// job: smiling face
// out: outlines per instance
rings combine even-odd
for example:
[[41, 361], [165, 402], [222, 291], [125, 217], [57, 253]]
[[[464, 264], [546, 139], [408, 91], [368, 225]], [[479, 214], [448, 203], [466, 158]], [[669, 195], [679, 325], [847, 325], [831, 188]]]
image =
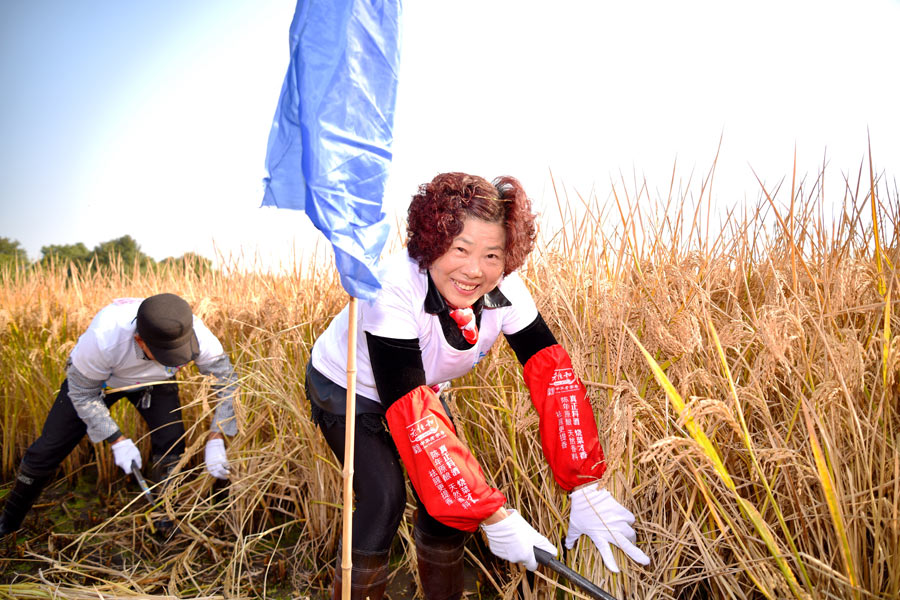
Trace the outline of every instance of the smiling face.
[[470, 306], [485, 294], [495, 288], [504, 272], [506, 235], [503, 225], [469, 217], [464, 222], [462, 231], [452, 241], [449, 249], [441, 256], [433, 262], [429, 269], [432, 280], [443, 297], [452, 307], [461, 308]]

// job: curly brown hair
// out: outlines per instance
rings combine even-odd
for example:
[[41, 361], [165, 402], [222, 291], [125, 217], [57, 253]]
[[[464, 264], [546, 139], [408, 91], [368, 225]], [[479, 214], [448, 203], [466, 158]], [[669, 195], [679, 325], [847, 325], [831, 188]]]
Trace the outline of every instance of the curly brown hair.
[[533, 248], [536, 232], [531, 203], [519, 181], [509, 176], [499, 177], [490, 182], [481, 177], [462, 173], [444, 173], [436, 176], [431, 182], [420, 186], [409, 207], [407, 228], [409, 256], [416, 260], [422, 270], [429, 268], [434, 261], [448, 251], [453, 240], [463, 229], [466, 217], [473, 217], [487, 222], [503, 224], [506, 232], [504, 275], [508, 275], [522, 265]]

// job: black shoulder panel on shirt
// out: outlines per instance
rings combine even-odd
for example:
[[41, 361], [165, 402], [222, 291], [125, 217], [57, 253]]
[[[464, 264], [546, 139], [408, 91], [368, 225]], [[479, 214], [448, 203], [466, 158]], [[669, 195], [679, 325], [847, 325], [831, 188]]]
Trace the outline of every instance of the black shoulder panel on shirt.
[[386, 410], [396, 401], [414, 389], [426, 383], [423, 363], [418, 339], [397, 339], [381, 337], [365, 332], [373, 376], [380, 400]]
[[539, 313], [534, 321], [523, 329], [513, 334], [506, 335], [506, 339], [516, 355], [520, 363], [524, 366], [531, 357], [544, 348], [557, 344], [556, 339]]
[[493, 309], [512, 306], [512, 305], [508, 298], [500, 291], [499, 286], [498, 286], [483, 296], [483, 303], [485, 308], [489, 309]]

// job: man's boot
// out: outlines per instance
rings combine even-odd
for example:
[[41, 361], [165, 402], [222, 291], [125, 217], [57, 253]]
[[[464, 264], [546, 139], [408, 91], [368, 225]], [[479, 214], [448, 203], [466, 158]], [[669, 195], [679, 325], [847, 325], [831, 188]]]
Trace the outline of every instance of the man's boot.
[[20, 467], [13, 489], [7, 496], [3, 512], [0, 516], [0, 538], [19, 529], [24, 518], [50, 479], [50, 475], [42, 476], [31, 476], [26, 469]]
[[[353, 550], [351, 554], [351, 574], [352, 580], [350, 598], [354, 600], [382, 600], [387, 584], [389, 550], [378, 552], [357, 551]], [[342, 554], [342, 544], [338, 543], [337, 557], [331, 600], [342, 600], [342, 570], [341, 566]]]
[[[177, 464], [181, 459], [181, 455], [167, 455], [163, 456], [155, 455], [151, 457], [152, 466], [150, 472], [150, 482], [157, 484], [154, 488], [154, 499], [158, 505], [169, 487], [172, 483], [171, 476]], [[173, 531], [174, 524], [170, 519], [164, 517], [159, 519], [154, 520], [154, 525], [160, 534], [164, 535], [168, 535]]]
[[149, 479], [154, 483], [159, 484], [156, 488], [156, 496], [162, 495], [171, 482], [169, 480], [177, 464], [182, 459], [181, 455], [167, 455], [162, 456], [154, 454], [151, 458], [151, 467]]
[[464, 586], [463, 568], [464, 546], [468, 535], [462, 531], [449, 537], [435, 537], [414, 526], [414, 534], [419, 578], [425, 600], [456, 600], [462, 597]]

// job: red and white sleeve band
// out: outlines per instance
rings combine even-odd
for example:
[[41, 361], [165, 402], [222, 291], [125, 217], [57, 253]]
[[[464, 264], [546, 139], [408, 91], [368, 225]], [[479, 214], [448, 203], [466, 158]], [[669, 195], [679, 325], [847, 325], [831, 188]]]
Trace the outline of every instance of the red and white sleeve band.
[[480, 523], [504, 505], [506, 499], [500, 492], [487, 484], [481, 468], [469, 451], [463, 446], [434, 391], [423, 384], [389, 406], [386, 415], [391, 434], [413, 485], [429, 514], [445, 525], [466, 531], [475, 531]]
[[529, 359], [524, 368], [524, 377], [540, 420], [540, 432], [542, 448], [558, 484], [567, 491], [601, 477], [605, 470], [605, 459], [599, 439], [594, 414], [583, 383], [576, 377], [568, 354], [559, 344], [542, 349]]

